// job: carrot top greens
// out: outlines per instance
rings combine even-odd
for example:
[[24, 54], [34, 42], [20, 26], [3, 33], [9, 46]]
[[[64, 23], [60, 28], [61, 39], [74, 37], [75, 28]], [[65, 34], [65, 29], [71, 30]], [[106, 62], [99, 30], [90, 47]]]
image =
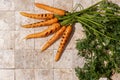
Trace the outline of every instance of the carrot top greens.
[[120, 7], [116, 4], [113, 3], [106, 0], [104, 0], [98, 3], [98, 4], [88, 8], [79, 12], [80, 13], [82, 13], [78, 15], [80, 16], [76, 16], [77, 21], [81, 23], [83, 27], [86, 34], [86, 38], [81, 40], [77, 40], [77, 45], [76, 47], [79, 51], [78, 55], [85, 57], [86, 61], [83, 68], [76, 67], [78, 68], [75, 69], [76, 73], [76, 74], [80, 80], [99, 80], [100, 77], [106, 77], [109, 79], [107, 80], [111, 80], [111, 76], [115, 73], [119, 73], [120, 71]]

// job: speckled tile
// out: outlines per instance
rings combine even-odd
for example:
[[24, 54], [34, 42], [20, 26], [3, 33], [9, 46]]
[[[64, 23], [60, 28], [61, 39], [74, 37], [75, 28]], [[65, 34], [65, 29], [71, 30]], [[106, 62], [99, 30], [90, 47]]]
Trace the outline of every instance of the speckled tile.
[[72, 80], [79, 80], [77, 76], [76, 75], [75, 69], [73, 67], [72, 72]]
[[25, 68], [26, 69], [30, 69], [34, 68], [35, 64], [35, 51], [33, 50], [16, 50], [15, 53], [15, 68], [18, 69]]
[[71, 11], [73, 6], [72, 7], [73, 0], [54, 0], [54, 7], [62, 9], [67, 11]]
[[106, 78], [101, 78], [98, 80], [109, 80]]
[[15, 49], [14, 48], [14, 31], [0, 31], [0, 49], [9, 50]]
[[0, 68], [14, 68], [14, 51], [12, 50], [0, 50]]
[[35, 59], [35, 68], [40, 69], [49, 69], [53, 68], [53, 50], [47, 50], [43, 52], [40, 52], [40, 50], [36, 50], [35, 57], [36, 61]]
[[15, 71], [16, 77], [15, 75], [15, 80], [35, 80], [35, 74], [34, 69], [16, 69]]
[[29, 18], [21, 15], [20, 12], [24, 12], [33, 13], [35, 11], [15, 11], [15, 30], [20, 31], [27, 31], [25, 30], [30, 31], [30, 30], [33, 31], [35, 30], [32, 28], [23, 28], [22, 25], [31, 24], [29, 23], [34, 23], [34, 19]]
[[120, 0], [110, 0], [113, 2], [119, 5], [120, 7]]
[[[75, 24], [73, 32], [74, 33], [71, 38], [60, 60], [57, 62], [54, 61], [55, 55], [59, 45], [61, 39], [60, 39], [54, 44], [44, 52], [40, 52], [41, 47], [42, 47], [47, 40], [53, 36], [51, 35], [49, 36], [44, 38], [34, 39], [24, 40], [23, 38], [27, 35], [35, 32], [39, 32], [42, 31], [48, 27], [49, 26], [45, 26], [37, 28], [23, 28], [21, 27], [22, 25], [36, 22], [41, 21], [22, 16], [19, 12], [23, 12], [22, 11], [30, 13], [43, 13], [47, 12], [48, 14], [48, 11], [35, 7], [34, 2], [42, 3], [45, 4], [69, 11], [71, 11], [73, 7], [74, 7], [76, 3], [79, 3], [85, 8], [101, 0], [53, 0], [0, 0], [1, 5], [0, 6], [0, 80], [49, 80], [78, 80], [78, 79], [75, 74], [74, 68], [78, 66], [83, 67], [85, 62], [84, 58], [77, 55], [78, 51], [75, 49], [76, 45], [76, 41], [77, 39], [81, 39], [85, 37], [85, 35], [81, 26], [79, 23]], [[115, 75], [111, 78], [115, 78], [112, 80], [119, 80], [119, 75], [115, 76]], [[119, 4], [120, 1], [119, 0], [111, 0]]]
[[10, 11], [3, 11], [1, 12], [0, 13], [0, 31], [3, 30], [9, 30], [10, 31], [15, 29], [14, 24], [14, 20], [15, 16], [14, 18], [14, 12]]
[[[14, 0], [15, 4], [15, 10], [18, 11], [24, 10], [29, 11], [35, 10], [34, 9], [34, 0]], [[19, 4], [18, 5], [18, 3], [19, 3]]]
[[0, 70], [0, 80], [14, 80], [14, 70]]
[[54, 69], [54, 80], [73, 80], [72, 77], [72, 69]]
[[102, 0], [92, 0], [92, 4], [94, 4]]
[[78, 51], [77, 50], [73, 50], [73, 55], [74, 53], [73, 58], [72, 67], [74, 68], [78, 67], [78, 66], [82, 68], [84, 66], [85, 62], [85, 58], [78, 55]]
[[88, 7], [91, 5], [92, 5], [92, 0], [73, 0], [73, 5], [75, 5], [80, 3], [83, 7], [83, 8], [87, 8]]
[[117, 73], [116, 73], [111, 77], [112, 79], [113, 80], [120, 80], [120, 72], [119, 74]]
[[0, 0], [0, 4], [1, 2], [0, 6], [0, 10], [14, 10], [14, 0]]
[[53, 80], [53, 69], [36, 69], [35, 72], [35, 80], [49, 80], [47, 79], [52, 80]]
[[15, 49], [34, 49], [34, 39], [30, 39], [26, 40], [24, 38], [28, 35], [34, 33], [34, 31], [15, 31]]
[[[62, 55], [59, 61], [57, 62], [56, 63], [54, 59], [54, 61], [54, 67], [55, 69], [58, 68], [56, 69], [63, 68], [72, 68], [72, 63], [73, 57], [71, 57], [75, 54], [73, 54], [73, 50], [65, 50]], [[56, 53], [56, 49], [54, 52], [54, 58], [55, 58]]]

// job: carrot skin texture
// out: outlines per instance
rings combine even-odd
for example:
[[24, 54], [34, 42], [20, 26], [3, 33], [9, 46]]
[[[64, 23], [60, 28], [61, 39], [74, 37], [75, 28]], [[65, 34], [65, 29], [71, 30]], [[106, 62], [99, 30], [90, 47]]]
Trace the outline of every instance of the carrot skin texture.
[[65, 11], [61, 9], [56, 8], [43, 4], [39, 3], [35, 3], [35, 6], [42, 9], [52, 12], [55, 14], [63, 16], [64, 14], [65, 16]]
[[51, 34], [60, 29], [60, 24], [59, 23], [55, 23], [53, 24], [45, 30], [41, 32], [36, 33], [27, 35], [25, 38], [26, 39], [36, 38], [45, 37]]
[[65, 47], [66, 42], [67, 42], [69, 37], [70, 37], [72, 30], [72, 26], [71, 25], [67, 26], [67, 27], [62, 37], [59, 48], [58, 49], [55, 57], [55, 61], [58, 61], [60, 58]]
[[43, 14], [35, 14], [23, 12], [20, 12], [21, 15], [29, 18], [38, 19], [50, 19], [54, 17], [54, 15], [49, 13]]
[[52, 38], [49, 39], [48, 42], [47, 41], [43, 47], [42, 47], [41, 51], [44, 51], [45, 50], [50, 46], [57, 40], [59, 39], [65, 30], [67, 28], [65, 26], [61, 26], [63, 27], [55, 33]]
[[48, 26], [59, 21], [58, 20], [57, 18], [54, 18], [49, 20], [38, 22], [30, 24], [24, 25], [21, 27], [28, 28], [34, 28], [44, 26]]

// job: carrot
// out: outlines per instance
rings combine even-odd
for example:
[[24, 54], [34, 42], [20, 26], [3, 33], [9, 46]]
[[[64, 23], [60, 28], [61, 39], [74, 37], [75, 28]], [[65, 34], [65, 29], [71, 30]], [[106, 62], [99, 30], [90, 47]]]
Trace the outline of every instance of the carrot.
[[64, 14], [65, 16], [65, 11], [60, 9], [49, 6], [41, 3], [35, 3], [35, 6], [42, 9], [52, 12], [55, 14], [63, 16]]
[[64, 49], [66, 43], [68, 39], [69, 38], [72, 31], [72, 26], [70, 25], [68, 26], [67, 27], [62, 37], [59, 48], [58, 49], [55, 57], [55, 61], [58, 61], [60, 58]]
[[25, 39], [36, 38], [45, 37], [51, 34], [60, 29], [60, 24], [59, 23], [55, 23], [53, 24], [48, 28], [45, 30], [41, 32], [36, 33], [27, 35], [25, 38]]
[[46, 44], [42, 47], [41, 51], [44, 51], [45, 50], [57, 40], [60, 38], [66, 28], [64, 25], [62, 28], [55, 33], [51, 39], [49, 39], [47, 43], [44, 43]]
[[21, 27], [28, 28], [34, 28], [42, 26], [48, 26], [59, 21], [58, 20], [57, 18], [54, 18], [49, 20], [38, 22], [30, 24], [24, 25]]
[[24, 12], [20, 12], [20, 14], [26, 17], [32, 18], [35, 19], [50, 19], [54, 17], [54, 15], [49, 13], [43, 14], [33, 14]]

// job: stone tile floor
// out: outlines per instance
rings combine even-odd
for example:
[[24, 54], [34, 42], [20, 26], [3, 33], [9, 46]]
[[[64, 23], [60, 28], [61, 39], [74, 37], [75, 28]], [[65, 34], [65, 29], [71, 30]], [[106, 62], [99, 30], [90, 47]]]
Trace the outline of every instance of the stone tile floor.
[[[76, 3], [81, 3], [84, 7], [85, 8], [101, 0], [0, 0], [0, 80], [78, 80], [75, 74], [74, 68], [77, 66], [78, 66], [82, 67], [84, 63], [84, 58], [81, 57], [81, 58], [77, 56], [77, 52], [75, 48], [76, 39], [80, 39], [84, 37], [84, 33], [82, 32], [82, 28], [80, 24], [77, 23], [75, 26], [73, 34], [65, 51], [64, 52], [62, 57], [59, 62], [55, 62], [54, 59], [55, 54], [59, 44], [59, 40], [52, 46], [47, 50], [41, 53], [40, 51], [40, 47], [44, 44], [42, 43], [46, 41], [50, 38], [49, 37], [45, 38], [37, 39], [26, 40], [28, 41], [23, 40], [23, 39], [27, 34], [41, 31], [46, 28], [28, 29], [21, 28], [21, 25], [24, 24], [35, 22], [38, 21], [21, 16], [19, 13], [20, 11], [24, 11], [33, 13], [41, 13], [48, 12], [37, 8], [34, 6], [34, 2], [39, 2], [43, 3], [56, 7], [70, 11]], [[120, 0], [112, 0], [115, 2], [119, 4], [120, 4]], [[116, 75], [115, 78], [120, 76]], [[114, 80], [119, 80], [120, 78], [116, 79]]]

